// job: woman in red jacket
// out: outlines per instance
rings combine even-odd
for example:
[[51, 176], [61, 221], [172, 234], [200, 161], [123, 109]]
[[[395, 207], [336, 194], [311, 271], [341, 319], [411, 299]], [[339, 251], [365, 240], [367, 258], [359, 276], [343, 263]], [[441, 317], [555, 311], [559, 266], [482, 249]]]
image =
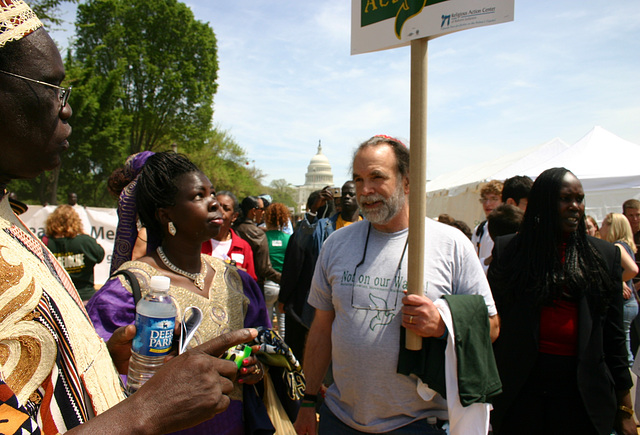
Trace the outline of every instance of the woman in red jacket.
[[238, 236], [231, 228], [232, 223], [239, 217], [239, 205], [237, 199], [234, 194], [228, 191], [221, 191], [217, 193], [216, 197], [220, 205], [223, 217], [223, 225], [221, 226], [219, 234], [215, 238], [203, 243], [201, 252], [224, 260], [234, 262], [237, 267], [245, 271], [255, 280], [257, 280], [254, 267], [252, 247], [246, 241]]

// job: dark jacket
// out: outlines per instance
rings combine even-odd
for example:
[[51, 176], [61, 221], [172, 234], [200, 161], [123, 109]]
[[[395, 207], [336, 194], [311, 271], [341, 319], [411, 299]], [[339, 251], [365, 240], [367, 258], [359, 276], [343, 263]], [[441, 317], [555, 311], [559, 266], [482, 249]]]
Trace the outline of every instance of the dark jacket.
[[272, 267], [269, 255], [268, 241], [265, 232], [260, 228], [250, 219], [246, 219], [245, 221], [237, 225], [233, 228], [238, 235], [248, 242], [251, 247], [253, 252], [253, 256], [255, 273], [258, 279], [257, 282], [262, 289], [266, 280], [270, 280], [280, 284], [281, 274]]
[[279, 302], [284, 304], [286, 312], [296, 319], [299, 323], [309, 328], [312, 320], [315, 309], [308, 304], [307, 300], [315, 267], [321, 247], [329, 235], [335, 231], [338, 214], [334, 216], [317, 220], [311, 224], [305, 217], [289, 240], [283, 265], [282, 280], [280, 284]]
[[[599, 307], [588, 297], [584, 296], [578, 300], [578, 315], [579, 323], [577, 357], [577, 378], [578, 388], [591, 421], [597, 433], [610, 434], [613, 427], [617, 408], [616, 391], [624, 391], [632, 386], [627, 360], [625, 334], [622, 328], [623, 308], [620, 257], [619, 251], [614, 245], [596, 238], [588, 237], [589, 241], [597, 250], [605, 261], [615, 287], [613, 299], [604, 316], [598, 313]], [[511, 254], [509, 244], [513, 239], [514, 235], [497, 238], [493, 252], [493, 258], [488, 274], [488, 278], [501, 322], [500, 335], [494, 345], [495, 356], [503, 386], [503, 393], [495, 398], [492, 423], [497, 433], [504, 417], [512, 406], [518, 406], [516, 399], [520, 390], [527, 380], [536, 360], [538, 352], [540, 313], [531, 297], [520, 289], [508, 288], [504, 262]]]
[[63, 266], [68, 273], [83, 301], [88, 301], [95, 294], [94, 281], [94, 267], [103, 261], [105, 254], [103, 247], [91, 236], [84, 234], [79, 234], [73, 238], [48, 238], [46, 244], [56, 258]]

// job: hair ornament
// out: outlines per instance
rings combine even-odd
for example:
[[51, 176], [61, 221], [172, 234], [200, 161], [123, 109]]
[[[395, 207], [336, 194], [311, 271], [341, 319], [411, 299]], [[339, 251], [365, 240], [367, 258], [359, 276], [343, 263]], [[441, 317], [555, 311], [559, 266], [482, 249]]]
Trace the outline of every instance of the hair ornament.
[[406, 144], [403, 143], [403, 142], [396, 138], [388, 135], [379, 134], [372, 137], [377, 138], [382, 138], [397, 142], [398, 143], [402, 144], [405, 148], [407, 148]]

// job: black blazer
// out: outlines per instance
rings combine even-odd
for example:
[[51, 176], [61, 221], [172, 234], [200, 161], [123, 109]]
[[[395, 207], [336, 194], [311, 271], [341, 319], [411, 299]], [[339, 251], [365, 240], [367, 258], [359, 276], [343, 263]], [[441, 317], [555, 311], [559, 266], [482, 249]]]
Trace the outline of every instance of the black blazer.
[[[631, 388], [632, 384], [628, 365], [625, 335], [622, 324], [623, 310], [620, 252], [613, 244], [589, 236], [589, 241], [598, 251], [606, 263], [616, 288], [615, 296], [604, 317], [598, 314], [594, 302], [583, 296], [578, 302], [579, 331], [578, 336], [578, 360], [577, 377], [579, 390], [591, 420], [598, 433], [609, 434], [613, 428], [617, 407], [616, 391], [623, 391]], [[513, 297], [514, 292], [522, 289], [508, 289], [504, 261], [509, 254], [507, 247], [515, 235], [497, 238], [493, 252], [493, 259], [487, 275], [501, 321], [500, 336], [494, 344], [494, 350], [504, 393], [495, 398], [491, 424], [498, 430], [505, 414], [509, 411], [535, 363], [538, 351], [540, 310], [532, 309], [535, 305], [529, 297]]]

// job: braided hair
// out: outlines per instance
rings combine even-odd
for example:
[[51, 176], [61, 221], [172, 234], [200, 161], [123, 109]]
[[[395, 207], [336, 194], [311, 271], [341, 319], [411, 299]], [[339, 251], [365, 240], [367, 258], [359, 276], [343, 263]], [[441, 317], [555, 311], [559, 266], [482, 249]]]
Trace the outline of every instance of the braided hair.
[[171, 152], [161, 152], [149, 157], [138, 178], [136, 190], [136, 205], [140, 219], [146, 228], [149, 238], [149, 242], [153, 241], [159, 245], [163, 235], [162, 226], [157, 218], [156, 212], [160, 208], [175, 206], [175, 198], [178, 191], [176, 180], [181, 176], [189, 173], [200, 172], [197, 166], [184, 155]]
[[[569, 171], [564, 168], [553, 168], [545, 171], [538, 177], [532, 187], [526, 212], [518, 234], [505, 252], [507, 276], [510, 276], [510, 288], [532, 293], [536, 302], [540, 305], [549, 305], [565, 293], [576, 299], [583, 295], [595, 299], [602, 312], [611, 300], [616, 290], [605, 263], [597, 251], [587, 239], [585, 219], [579, 221], [577, 230], [567, 236], [563, 235], [560, 224], [559, 201], [563, 179]], [[562, 245], [566, 241], [566, 247], [563, 254]]]

